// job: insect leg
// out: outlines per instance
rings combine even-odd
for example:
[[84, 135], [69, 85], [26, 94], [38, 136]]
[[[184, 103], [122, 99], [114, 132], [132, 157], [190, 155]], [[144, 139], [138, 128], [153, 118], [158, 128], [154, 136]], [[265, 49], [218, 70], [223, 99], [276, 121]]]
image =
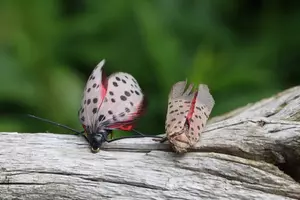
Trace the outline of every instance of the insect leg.
[[162, 137], [159, 139], [154, 138], [153, 141], [157, 141], [161, 143], [163, 143], [167, 141], [168, 140], [167, 137]]
[[132, 138], [146, 138], [144, 137], [158, 138], [162, 139], [164, 138], [160, 136], [150, 135], [141, 135], [143, 136], [139, 135], [135, 135], [137, 136], [130, 136], [122, 137], [114, 139], [108, 140], [106, 138], [106, 142], [110, 143], [111, 142], [123, 139]]

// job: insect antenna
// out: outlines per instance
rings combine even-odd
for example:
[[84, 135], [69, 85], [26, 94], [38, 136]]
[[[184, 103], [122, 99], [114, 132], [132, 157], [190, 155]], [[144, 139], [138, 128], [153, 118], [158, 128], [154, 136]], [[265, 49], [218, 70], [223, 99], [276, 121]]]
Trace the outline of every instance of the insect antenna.
[[141, 136], [147, 136], [142, 133], [134, 129], [131, 130]]
[[59, 127], [66, 128], [64, 129], [70, 130], [80, 135], [80, 134], [84, 133], [84, 131], [80, 132], [80, 131], [74, 129], [62, 124], [46, 119], [39, 117], [29, 114], [27, 114], [27, 116], [33, 118], [49, 123]]

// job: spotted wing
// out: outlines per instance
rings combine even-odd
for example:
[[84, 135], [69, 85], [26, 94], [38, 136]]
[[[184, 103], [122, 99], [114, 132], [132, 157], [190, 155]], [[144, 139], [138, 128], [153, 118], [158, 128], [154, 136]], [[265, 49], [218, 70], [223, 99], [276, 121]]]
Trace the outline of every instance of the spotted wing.
[[102, 70], [103, 67], [105, 63], [105, 60], [102, 60], [95, 68], [89, 77], [85, 87], [81, 104], [81, 107], [78, 113], [80, 122], [81, 122], [84, 127], [89, 127], [93, 126], [93, 125], [97, 111], [97, 108], [100, 108], [104, 98], [106, 94], [107, 86], [107, 79], [104, 74]]
[[127, 73], [122, 72], [118, 72], [111, 75], [108, 79], [108, 83], [107, 92], [102, 105], [97, 114], [97, 122], [94, 123], [97, 124], [97, 128], [104, 127], [108, 129], [112, 129], [131, 130], [133, 127], [133, 122], [141, 115], [145, 105], [145, 99], [141, 89], [138, 83], [135, 78], [131, 75]]
[[201, 84], [199, 86], [191, 107], [190, 117], [188, 117], [189, 124], [189, 128], [188, 137], [190, 141], [190, 144], [193, 145], [199, 141], [200, 135], [201, 133], [204, 129], [207, 121], [215, 103], [215, 102], [212, 96], [209, 91], [209, 89], [207, 85]]
[[171, 134], [180, 132], [184, 127], [186, 120], [191, 104], [191, 102], [193, 98], [193, 94], [192, 90], [193, 86], [191, 83], [188, 88], [185, 90], [186, 84], [187, 86], [187, 81], [180, 81], [173, 85], [173, 86], [169, 94], [168, 106], [165, 125], [165, 129], [168, 136], [172, 135]]

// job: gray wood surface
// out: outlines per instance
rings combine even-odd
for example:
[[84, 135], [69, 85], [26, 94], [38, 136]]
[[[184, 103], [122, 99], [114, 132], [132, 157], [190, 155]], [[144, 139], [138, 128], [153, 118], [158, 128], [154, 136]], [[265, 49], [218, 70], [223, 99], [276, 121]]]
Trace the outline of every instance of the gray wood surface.
[[91, 200], [98, 199], [236, 199], [300, 199], [300, 87], [295, 87], [267, 99], [246, 106], [221, 116], [211, 119], [197, 147], [184, 155], [178, 155], [172, 152], [168, 144], [159, 144], [150, 138], [126, 139], [103, 145], [102, 150], [96, 154], [91, 153], [89, 147], [84, 139], [80, 136], [45, 133], [0, 133], [0, 199], [87, 199]]

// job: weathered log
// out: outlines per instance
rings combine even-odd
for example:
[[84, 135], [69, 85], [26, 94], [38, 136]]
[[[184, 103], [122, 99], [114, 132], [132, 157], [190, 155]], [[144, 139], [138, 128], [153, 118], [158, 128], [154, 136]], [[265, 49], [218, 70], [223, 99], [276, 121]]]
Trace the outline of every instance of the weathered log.
[[300, 199], [300, 87], [295, 87], [270, 98], [251, 104], [222, 116], [211, 119], [196, 148], [183, 155], [174, 154], [167, 143], [163, 144], [155, 142], [150, 138], [128, 139], [121, 140], [103, 145], [102, 150], [96, 154], [91, 153], [85, 138], [72, 135], [37, 133], [31, 134], [21, 133], [0, 133], [0, 199], [146, 199]]

